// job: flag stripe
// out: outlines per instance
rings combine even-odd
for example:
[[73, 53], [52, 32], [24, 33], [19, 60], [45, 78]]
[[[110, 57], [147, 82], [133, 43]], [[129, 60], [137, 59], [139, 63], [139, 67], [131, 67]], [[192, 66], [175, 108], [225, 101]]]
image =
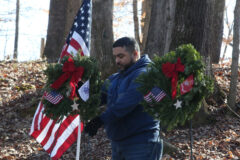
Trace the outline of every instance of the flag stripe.
[[79, 127], [75, 128], [71, 135], [67, 138], [69, 139], [65, 139], [67, 140], [65, 141], [69, 143], [65, 143], [59, 147], [58, 152], [54, 155], [56, 156], [52, 156], [52, 159], [55, 160], [56, 160], [61, 157], [61, 154], [65, 152], [75, 141], [75, 138], [78, 134], [78, 128]]
[[160, 93], [158, 96], [157, 95], [155, 99], [158, 101], [159, 101], [166, 95], [164, 93]]
[[47, 122], [42, 131], [38, 136], [36, 140], [40, 143], [41, 143], [46, 136], [52, 123], [53, 123], [53, 120], [48, 120], [48, 124]]
[[47, 143], [42, 147], [47, 151], [48, 150], [50, 150], [48, 149], [52, 146], [51, 145], [53, 142], [56, 136], [56, 133], [59, 127], [60, 127], [60, 123], [56, 123], [54, 126], [54, 127], [50, 136]]
[[[44, 117], [41, 122], [39, 126], [40, 126], [40, 130], [35, 130], [37, 131], [33, 132], [31, 136], [35, 138], [37, 141], [38, 136], [40, 135], [42, 131], [48, 123], [50, 119], [48, 117]], [[40, 143], [39, 140], [38, 142]]]
[[75, 132], [73, 132], [75, 128], [76, 129], [77, 129], [79, 122], [79, 116], [78, 116], [74, 118], [70, 125], [66, 126], [64, 126], [68, 128], [64, 128], [63, 132], [61, 133], [57, 139], [57, 142], [53, 149], [52, 154], [51, 152], [51, 157], [54, 157], [57, 153], [58, 149], [63, 145], [64, 142], [66, 145], [70, 145], [68, 144], [73, 142], [69, 140], [70, 141], [67, 141], [68, 137]]
[[41, 110], [42, 106], [41, 101], [38, 105], [37, 109], [34, 116], [33, 121], [35, 123], [32, 123], [31, 129], [29, 134], [31, 135], [37, 127], [38, 122], [37, 124], [38, 117], [40, 112], [39, 111]]
[[85, 42], [81, 36], [75, 31], [74, 30], [73, 39], [74, 39], [78, 42], [79, 42], [80, 45], [85, 56], [90, 56], [89, 50], [85, 43]]
[[42, 129], [39, 127], [42, 125], [40, 125], [43, 118], [45, 117], [43, 113], [45, 108], [44, 107], [43, 103], [41, 109], [38, 119], [38, 124], [37, 122], [38, 130]]
[[81, 47], [79, 43], [78, 44], [78, 40], [77, 42], [73, 37], [70, 42], [70, 46], [71, 46], [78, 51], [80, 51], [78, 50], [82, 48]]
[[[50, 147], [47, 151], [49, 153], [52, 151], [57, 142], [59, 137], [61, 136], [64, 131], [68, 126], [68, 125], [72, 125], [71, 124], [74, 119], [74, 116], [68, 116], [60, 125], [59, 129], [56, 131], [54, 139], [57, 139], [54, 141], [53, 142]], [[74, 115], [77, 116], [79, 115]]]
[[[42, 112], [44, 108], [43, 108], [44, 106], [41, 101], [39, 104], [40, 108], [42, 108], [40, 111], [39, 109], [38, 115], [34, 121], [33, 120], [33, 125], [37, 128], [34, 128], [34, 132], [31, 132], [30, 135], [36, 139], [42, 131], [41, 129], [43, 129], [46, 125], [50, 119], [49, 118], [45, 116], [43, 119], [42, 116], [39, 116], [39, 112], [40, 113]], [[41, 123], [39, 123], [39, 119], [41, 119]], [[37, 127], [36, 125], [37, 123]]]
[[53, 121], [50, 127], [49, 128], [49, 129], [46, 135], [42, 141], [41, 144], [42, 146], [46, 146], [45, 145], [48, 141], [53, 131], [54, 126], [56, 125], [56, 121]]
[[71, 56], [67, 51], [69, 46], [68, 46], [66, 42], [61, 53], [59, 61], [59, 63], [61, 59], [65, 56]]
[[75, 47], [71, 45], [71, 41], [74, 45], [76, 45], [73, 41], [73, 40], [79, 44], [80, 44], [82, 50], [85, 56], [90, 56], [89, 50], [88, 49], [84, 41], [80, 35], [75, 31], [74, 32], [72, 36], [72, 40], [71, 38], [70, 44], [67, 50], [67, 52], [71, 54], [72, 52], [75, 56], [77, 52], [77, 50], [80, 48], [75, 48]]
[[73, 46], [69, 45], [67, 52], [74, 56], [77, 55], [78, 51], [79, 50], [76, 50]]

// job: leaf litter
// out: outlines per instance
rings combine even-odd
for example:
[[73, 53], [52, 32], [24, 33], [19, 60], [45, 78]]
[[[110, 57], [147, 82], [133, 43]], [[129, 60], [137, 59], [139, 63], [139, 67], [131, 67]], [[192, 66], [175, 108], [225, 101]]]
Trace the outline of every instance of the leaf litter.
[[[43, 72], [47, 65], [45, 61], [22, 62], [20, 63], [10, 61], [6, 62], [0, 62], [1, 71], [0, 72], [0, 160], [18, 160], [22, 159], [35, 160], [50, 160], [49, 156], [36, 141], [36, 140], [29, 136], [30, 127], [34, 113], [43, 93], [42, 89], [46, 81], [46, 78]], [[240, 159], [240, 119], [228, 114], [225, 99], [216, 100], [214, 97], [210, 97], [207, 101], [209, 106], [209, 110], [215, 119], [214, 123], [197, 127], [192, 129], [193, 141], [193, 146], [192, 150], [194, 159], [199, 160], [216, 160]], [[90, 137], [83, 132], [81, 140], [81, 149], [80, 160], [111, 160], [111, 149], [110, 142], [106, 137], [105, 131], [101, 127], [96, 136]], [[179, 152], [171, 154], [164, 154], [163, 157], [164, 160], [190, 159], [191, 151], [190, 144], [189, 127], [180, 127], [169, 132], [163, 131], [162, 134], [169, 142], [179, 148]], [[213, 65], [213, 72], [217, 83], [218, 84], [226, 97], [229, 91], [231, 71], [230, 67], [230, 63], [225, 63], [220, 65]], [[74, 160], [76, 152], [76, 143], [66, 151], [61, 158], [61, 160]], [[240, 85], [238, 82], [237, 91], [237, 105], [240, 105]], [[239, 79], [240, 81], [240, 71], [238, 71]]]

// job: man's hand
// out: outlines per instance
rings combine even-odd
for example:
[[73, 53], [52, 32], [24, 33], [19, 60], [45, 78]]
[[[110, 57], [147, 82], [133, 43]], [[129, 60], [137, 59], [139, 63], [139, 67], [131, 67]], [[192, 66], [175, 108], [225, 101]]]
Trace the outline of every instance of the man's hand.
[[86, 124], [85, 129], [84, 127], [85, 132], [89, 134], [89, 136], [93, 137], [95, 134], [96, 136], [96, 134], [98, 130], [103, 124], [102, 119], [101, 121], [100, 117], [96, 116], [98, 117], [93, 118], [91, 121]]

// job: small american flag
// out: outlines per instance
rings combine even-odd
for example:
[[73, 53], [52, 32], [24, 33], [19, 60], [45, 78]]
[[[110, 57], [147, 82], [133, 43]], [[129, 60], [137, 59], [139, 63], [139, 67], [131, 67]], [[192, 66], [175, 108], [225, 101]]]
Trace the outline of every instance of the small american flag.
[[152, 88], [152, 89], [149, 93], [144, 96], [145, 101], [149, 102], [153, 101], [151, 100], [153, 99], [158, 102], [162, 100], [166, 95], [166, 93], [162, 90], [159, 88], [156, 87]]
[[45, 90], [43, 97], [47, 100], [53, 104], [58, 104], [63, 98], [63, 96], [55, 91], [47, 92]]

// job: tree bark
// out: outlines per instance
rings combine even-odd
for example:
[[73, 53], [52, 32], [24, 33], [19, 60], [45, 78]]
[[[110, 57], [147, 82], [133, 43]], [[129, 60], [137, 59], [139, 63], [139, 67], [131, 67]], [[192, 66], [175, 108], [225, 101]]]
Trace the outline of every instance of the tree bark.
[[57, 62], [60, 56], [61, 51], [64, 44], [71, 28], [74, 18], [81, 4], [81, 0], [67, 0], [69, 1], [61, 0], [51, 0], [50, 3], [50, 8], [49, 19], [47, 35], [46, 46], [44, 52], [44, 54], [47, 58], [48, 62]]
[[92, 56], [96, 58], [99, 62], [99, 67], [102, 72], [102, 77], [104, 78], [108, 77], [111, 73], [116, 72], [116, 68], [114, 64], [114, 59], [112, 54], [113, 34], [112, 22], [113, 8], [113, 1], [111, 0], [103, 0], [105, 1], [99, 0], [94, 0], [93, 3], [93, 10], [92, 31], [91, 52]]
[[210, 53], [212, 54], [212, 62], [217, 64], [218, 63], [219, 63], [221, 51], [222, 39], [223, 35], [224, 17], [223, 19], [224, 14], [225, 0], [216, 0], [214, 1], [213, 10], [213, 17], [210, 32], [211, 30], [211, 37], [210, 35], [211, 41], [211, 49]]
[[146, 53], [148, 53], [151, 58], [155, 55], [153, 54], [160, 55], [160, 56], [165, 54], [164, 53], [168, 52], [170, 42], [172, 41], [171, 38], [172, 29], [174, 24], [175, 7], [176, 3], [175, 0], [163, 0], [159, 1], [155, 0], [152, 3], [152, 7], [150, 21], [146, 43], [146, 45], [144, 51]]
[[20, 4], [19, 0], [17, 0], [16, 5], [16, 16], [15, 31], [15, 37], [14, 46], [14, 50], [13, 59], [17, 60], [18, 56], [18, 43], [19, 29], [19, 16]]
[[142, 0], [142, 5], [141, 22], [141, 39], [140, 37], [141, 44], [140, 42], [141, 54], [145, 49], [146, 43], [148, 35], [148, 31], [149, 27], [151, 14], [152, 6], [152, 0]]
[[[179, 45], [183, 44], [192, 43], [197, 50], [200, 51], [205, 40], [204, 37], [205, 33], [204, 28], [206, 22], [207, 22], [206, 18], [207, 14], [207, 1], [205, 0], [197, 1], [199, 0], [187, 0], [185, 1], [176, 1], [176, 9], [175, 20], [175, 24], [172, 35], [172, 40], [170, 46], [170, 50], [175, 50]], [[199, 53], [203, 54], [203, 51]]]
[[192, 43], [199, 52], [205, 57], [210, 57], [210, 61], [212, 64], [212, 55], [220, 55], [222, 37], [223, 33], [223, 22], [224, 0], [216, 1], [218, 0], [204, 0], [200, 1], [196, 0], [187, 0], [183, 1], [169, 0], [170, 1], [164, 0], [160, 1], [153, 1], [150, 21], [150, 25], [147, 37], [145, 52], [149, 53], [152, 58], [154, 53], [161, 56], [163, 55], [171, 50], [175, 50], [175, 48], [182, 44], [187, 43]]
[[221, 64], [222, 62], [225, 58], [225, 57], [227, 50], [228, 45], [231, 43], [232, 39], [231, 35], [232, 37], [233, 24], [232, 22], [232, 24], [228, 29], [228, 34], [225, 44], [226, 42], [224, 49], [223, 55], [221, 59]]
[[140, 40], [139, 31], [139, 26], [138, 11], [138, 0], [133, 0], [133, 15], [134, 29], [135, 38], [138, 43], [140, 46], [140, 51], [141, 49], [142, 44], [141, 46], [140, 44]]
[[228, 104], [233, 110], [237, 108], [235, 108], [236, 100], [237, 87], [238, 77], [238, 71], [239, 65], [238, 67], [239, 54], [239, 50], [240, 26], [240, 18], [239, 20], [240, 14], [240, 1], [238, 0], [237, 0], [234, 12], [234, 20], [233, 37], [233, 44], [232, 59], [231, 72], [231, 76], [230, 89], [228, 97]]
[[[204, 58], [208, 58], [210, 55], [210, 61], [212, 65], [212, 57], [219, 57], [220, 55], [222, 39], [223, 31], [223, 14], [225, 2], [224, 0], [204, 0], [200, 1], [196, 0], [188, 0], [186, 1], [177, 1], [175, 19], [175, 25], [172, 36], [173, 39], [170, 46], [170, 50], [174, 50], [178, 46], [185, 43], [192, 43], [195, 47], [201, 54]], [[215, 58], [215, 62], [219, 60], [219, 58]]]

